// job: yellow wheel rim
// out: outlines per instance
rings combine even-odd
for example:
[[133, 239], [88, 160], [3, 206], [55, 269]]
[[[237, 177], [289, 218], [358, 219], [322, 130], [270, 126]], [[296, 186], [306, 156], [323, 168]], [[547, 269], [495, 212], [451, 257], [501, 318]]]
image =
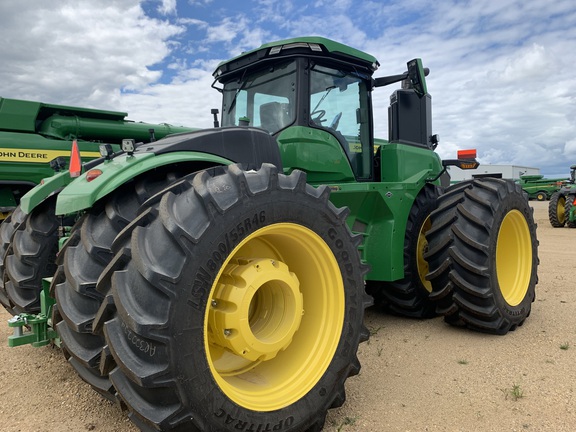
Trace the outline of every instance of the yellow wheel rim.
[[556, 211], [558, 220], [558, 222], [563, 223], [564, 223], [566, 219], [566, 215], [565, 210], [566, 201], [565, 197], [562, 196], [558, 198], [557, 203], [557, 207]]
[[496, 251], [496, 267], [498, 283], [502, 294], [506, 302], [511, 306], [517, 306], [525, 297], [530, 283], [532, 260], [532, 245], [530, 232], [527, 221], [522, 213], [517, 210], [511, 210], [503, 219], [498, 235]]
[[427, 217], [423, 224], [419, 233], [417, 245], [417, 266], [420, 279], [421, 283], [428, 292], [432, 293], [432, 287], [431, 282], [425, 279], [425, 277], [429, 271], [429, 266], [428, 262], [424, 259], [424, 255], [428, 248], [428, 243], [425, 236], [426, 232], [431, 228], [431, 222], [429, 217]]
[[300, 225], [288, 223], [281, 223], [265, 227], [251, 234], [232, 251], [224, 263], [212, 287], [204, 327], [205, 345], [209, 367], [217, 383], [226, 396], [242, 407], [256, 411], [272, 411], [291, 405], [310, 391], [328, 369], [341, 338], [345, 306], [344, 286], [339, 266], [330, 248], [316, 233]]

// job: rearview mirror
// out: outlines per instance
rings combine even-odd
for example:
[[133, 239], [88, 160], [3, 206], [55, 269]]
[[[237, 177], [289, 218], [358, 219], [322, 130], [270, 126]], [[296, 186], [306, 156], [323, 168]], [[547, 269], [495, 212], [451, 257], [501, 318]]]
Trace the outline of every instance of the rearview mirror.
[[408, 71], [408, 76], [413, 88], [419, 97], [423, 97], [427, 92], [427, 88], [425, 78], [425, 73], [424, 69], [422, 65], [421, 59], [417, 58], [412, 60], [407, 63]]

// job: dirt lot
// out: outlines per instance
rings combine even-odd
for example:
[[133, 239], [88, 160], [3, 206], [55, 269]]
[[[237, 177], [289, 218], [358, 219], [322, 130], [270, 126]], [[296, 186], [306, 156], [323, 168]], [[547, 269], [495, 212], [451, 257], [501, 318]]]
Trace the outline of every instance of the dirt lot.
[[[523, 327], [503, 337], [480, 334], [450, 327], [440, 318], [424, 321], [401, 319], [369, 310], [365, 321], [372, 334], [370, 342], [362, 345], [359, 352], [362, 368], [361, 374], [347, 381], [347, 404], [328, 415], [325, 431], [555, 431], [574, 431], [576, 427], [575, 373], [576, 357], [576, 229], [552, 229], [547, 218], [547, 203], [533, 202], [538, 229], [540, 265], [536, 299], [530, 316]], [[0, 429], [5, 432], [118, 431], [137, 431], [118, 409], [95, 393], [75, 375], [57, 349], [32, 347], [8, 348], [6, 343], [0, 343]], [[9, 316], [3, 309], [0, 313], [0, 340], [6, 340], [10, 332], [5, 323]]]

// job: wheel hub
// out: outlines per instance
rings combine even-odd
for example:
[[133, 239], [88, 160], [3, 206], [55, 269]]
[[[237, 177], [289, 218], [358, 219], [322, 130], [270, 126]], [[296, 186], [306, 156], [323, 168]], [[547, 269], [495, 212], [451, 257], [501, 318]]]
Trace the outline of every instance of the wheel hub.
[[224, 270], [214, 293], [209, 314], [209, 325], [212, 336], [212, 342], [234, 355], [250, 362], [260, 362], [269, 360], [288, 347], [300, 325], [304, 313], [302, 296], [298, 279], [285, 263], [270, 259], [238, 259], [229, 263]]
[[338, 260], [326, 242], [312, 230], [296, 223], [274, 223], [261, 228], [252, 233], [231, 251], [221, 268], [212, 286], [205, 315], [204, 336], [208, 364], [215, 380], [223, 393], [240, 406], [255, 411], [274, 411], [289, 406], [308, 394], [324, 375], [331, 363], [343, 337], [346, 305], [344, 284]]

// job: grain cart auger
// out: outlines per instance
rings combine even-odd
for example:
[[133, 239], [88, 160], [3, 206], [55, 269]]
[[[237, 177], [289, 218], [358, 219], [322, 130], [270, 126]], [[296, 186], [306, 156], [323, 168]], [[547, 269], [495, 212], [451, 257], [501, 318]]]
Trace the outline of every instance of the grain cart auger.
[[572, 165], [570, 168], [570, 179], [563, 185], [561, 189], [553, 194], [550, 199], [548, 211], [550, 224], [555, 228], [559, 228], [565, 226], [572, 228], [576, 228], [576, 220], [574, 217], [573, 205], [576, 200], [576, 165]]
[[[325, 38], [307, 37], [270, 43], [217, 65], [214, 85], [223, 95], [221, 127], [176, 135], [134, 149], [128, 141], [123, 155], [112, 155], [66, 187], [57, 197], [56, 215], [81, 215], [60, 252], [50, 291], [56, 299], [52, 319], [72, 366], [97, 390], [111, 398], [119, 398], [141, 430], [260, 431], [316, 431], [322, 428], [327, 410], [345, 402], [345, 380], [360, 371], [356, 348], [369, 335], [363, 324], [364, 309], [372, 302], [364, 287], [390, 309], [409, 316], [428, 316], [435, 312], [430, 299], [436, 296], [451, 323], [500, 334], [522, 323], [529, 313], [536, 283], [537, 243], [531, 210], [518, 185], [498, 178], [464, 182], [440, 194], [448, 165], [476, 168], [476, 160], [441, 161], [434, 151], [439, 139], [431, 133], [431, 98], [426, 89], [425, 72], [419, 59], [408, 62], [407, 73], [373, 79], [378, 63], [373, 56]], [[403, 81], [403, 86], [392, 94], [389, 112], [389, 141], [374, 145], [371, 94], [376, 88]], [[126, 226], [115, 220], [128, 204], [137, 214]], [[150, 197], [142, 205], [135, 195], [148, 186]]]

